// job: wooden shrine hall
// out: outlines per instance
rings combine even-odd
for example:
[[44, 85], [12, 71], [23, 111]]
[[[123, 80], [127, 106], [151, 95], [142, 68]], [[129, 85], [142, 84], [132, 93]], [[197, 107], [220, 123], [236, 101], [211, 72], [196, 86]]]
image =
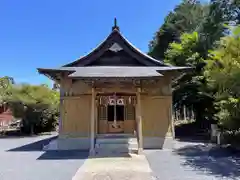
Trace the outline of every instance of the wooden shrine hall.
[[39, 68], [38, 71], [53, 80], [60, 85], [60, 108], [59, 131], [59, 137], [44, 148], [49, 149], [67, 150], [70, 149], [89, 149], [90, 153], [95, 153], [101, 150], [115, 149], [119, 150], [123, 147], [122, 151], [128, 151], [135, 148], [139, 154], [145, 148], [171, 148], [174, 137], [174, 127], [172, 117], [172, 94], [171, 85], [172, 81], [178, 77], [188, 69], [188, 67], [177, 67], [164, 64], [163, 61], [155, 59], [142, 52], [131, 44], [120, 32], [116, 19], [112, 30], [108, 37], [96, 48], [88, 54], [75, 61], [57, 68]]

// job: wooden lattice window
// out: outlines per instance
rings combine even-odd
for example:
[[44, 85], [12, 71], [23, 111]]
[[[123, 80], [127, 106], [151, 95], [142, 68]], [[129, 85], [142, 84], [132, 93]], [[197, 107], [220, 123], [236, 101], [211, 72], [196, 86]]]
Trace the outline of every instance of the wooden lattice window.
[[107, 120], [107, 109], [105, 105], [99, 105], [98, 108], [98, 119], [101, 120]]
[[135, 106], [131, 104], [129, 104], [125, 106], [125, 120], [135, 120]]

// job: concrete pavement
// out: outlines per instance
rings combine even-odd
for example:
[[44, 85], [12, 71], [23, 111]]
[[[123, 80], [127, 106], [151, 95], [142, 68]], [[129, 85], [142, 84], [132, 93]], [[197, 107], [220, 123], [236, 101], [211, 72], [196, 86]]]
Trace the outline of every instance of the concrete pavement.
[[228, 150], [219, 148], [211, 144], [196, 142], [184, 142], [176, 141], [175, 149], [171, 150], [145, 150], [143, 156], [109, 156], [104, 158], [100, 156], [96, 157], [88, 157], [88, 152], [78, 151], [52, 151], [46, 152], [42, 151], [42, 147], [48, 143], [54, 135], [19, 138], [0, 138], [0, 180], [72, 180], [116, 180], [120, 179], [127, 180], [178, 180], [221, 180], [225, 179], [230, 180], [240, 180], [240, 157], [239, 153], [234, 153]]
[[129, 157], [97, 157], [89, 158], [78, 171], [75, 175], [72, 180], [153, 180], [152, 176], [152, 172], [144, 155], [140, 155], [140, 156], [132, 154], [132, 156], [130, 153]]

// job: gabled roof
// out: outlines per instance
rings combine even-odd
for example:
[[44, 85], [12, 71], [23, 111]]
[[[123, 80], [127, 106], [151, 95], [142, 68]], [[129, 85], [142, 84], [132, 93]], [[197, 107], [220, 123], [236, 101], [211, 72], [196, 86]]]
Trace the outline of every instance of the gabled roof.
[[[120, 32], [115, 19], [115, 25], [112, 29], [112, 31], [110, 34], [101, 44], [88, 54], [73, 62], [65, 65], [59, 68], [48, 69], [44, 68], [38, 68], [39, 73], [43, 74], [54, 80], [58, 80], [63, 73], [72, 79], [86, 79], [90, 78], [94, 79], [99, 78], [135, 78], [139, 79], [159, 77], [164, 76], [167, 71], [174, 72], [178, 71], [183, 72], [190, 68], [188, 67], [181, 67], [169, 66], [165, 64], [160, 60], [155, 59], [149, 56], [138, 49], [129, 42]], [[127, 61], [128, 63], [124, 67], [124, 61]], [[106, 58], [111, 61], [103, 61]], [[120, 64], [116, 63], [120, 58]], [[101, 62], [100, 65], [96, 62]], [[135, 62], [132, 64], [128, 62]], [[112, 65], [111, 62], [116, 62], [114, 63]]]
[[124, 36], [120, 33], [119, 28], [113, 28], [112, 32], [110, 34], [101, 44], [88, 54], [75, 61], [65, 65], [63, 67], [85, 66], [87, 66], [95, 61], [108, 50], [112, 48], [117, 45], [134, 58], [142, 64], [146, 66], [167, 66], [160, 60], [155, 59], [144, 53], [131, 44]]

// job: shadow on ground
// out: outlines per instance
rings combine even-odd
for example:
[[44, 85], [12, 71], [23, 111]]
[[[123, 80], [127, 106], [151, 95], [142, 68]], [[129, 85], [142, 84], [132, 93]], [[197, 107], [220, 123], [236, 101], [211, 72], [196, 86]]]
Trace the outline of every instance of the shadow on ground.
[[42, 154], [38, 159], [39, 160], [63, 160], [80, 159], [90, 159], [107, 158], [130, 158], [131, 156], [127, 153], [120, 153], [122, 154], [115, 153], [108, 153], [92, 155], [90, 157], [89, 152], [89, 150], [63, 150], [59, 151], [47, 151]]
[[181, 156], [185, 159], [183, 165], [192, 167], [193, 168], [197, 170], [203, 171], [216, 176], [226, 177], [231, 178], [235, 178], [240, 177], [240, 152], [235, 152], [233, 151], [229, 148], [223, 148], [217, 147], [213, 145], [207, 144], [203, 145], [190, 145], [174, 150], [174, 154], [175, 153]]
[[48, 144], [49, 144], [49, 142], [57, 138], [57, 136], [52, 136], [54, 137], [47, 138], [37, 141], [18, 147], [7, 150], [7, 152], [23, 152], [38, 151], [42, 151], [43, 153], [39, 158], [38, 156], [37, 160], [68, 160], [79, 159], [96, 158], [100, 158], [123, 157], [132, 157], [128, 154], [108, 153], [100, 154], [93, 156], [89, 156], [89, 150], [59, 150], [43, 151], [43, 147]]
[[180, 137], [176, 137], [176, 140], [180, 142], [184, 142], [197, 143], [209, 143], [210, 142], [209, 138], [205, 138], [200, 136], [199, 138], [198, 136], [192, 137], [182, 137], [178, 136]]
[[23, 133], [19, 130], [15, 129], [10, 129], [12, 130], [7, 130], [6, 132], [2, 133], [0, 133], [0, 139], [6, 139], [10, 138], [12, 139], [17, 138], [15, 139], [23, 138], [34, 137], [38, 137], [42, 135], [51, 135], [54, 133], [52, 132], [46, 132], [39, 134], [35, 135], [37, 134], [31, 135]]
[[8, 151], [21, 151], [19, 152], [24, 151], [42, 151], [44, 146], [48, 144], [51, 141], [57, 138], [57, 136], [53, 136], [55, 137], [46, 138], [42, 140], [36, 141], [22, 146], [7, 150]]
[[65, 150], [67, 151], [61, 150], [63, 151], [47, 151], [42, 154], [38, 159], [39, 160], [65, 160], [82, 159], [87, 159], [89, 155], [89, 151], [85, 150], [87, 151], [77, 150]]

